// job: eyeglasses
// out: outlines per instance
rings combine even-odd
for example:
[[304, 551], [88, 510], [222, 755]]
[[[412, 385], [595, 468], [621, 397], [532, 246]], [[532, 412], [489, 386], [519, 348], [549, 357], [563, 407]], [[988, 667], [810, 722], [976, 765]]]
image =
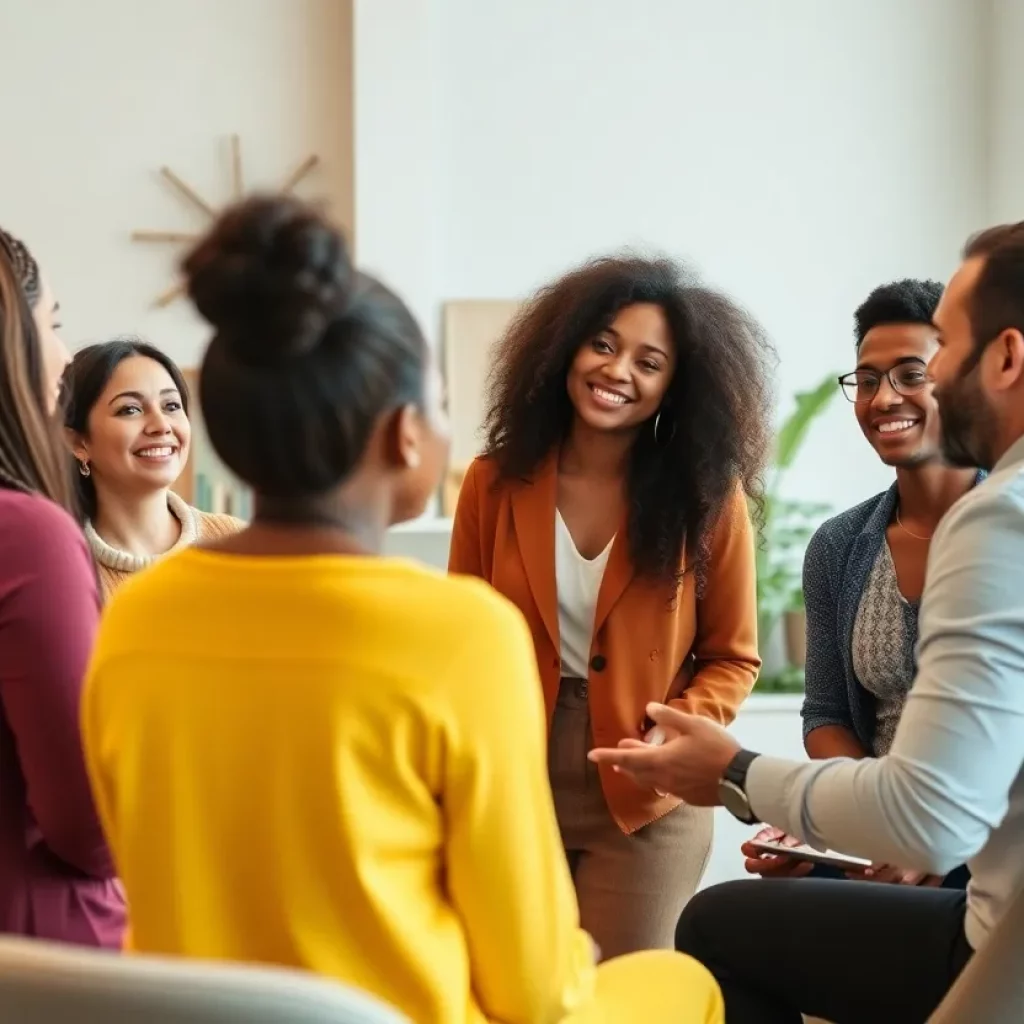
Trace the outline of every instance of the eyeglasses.
[[851, 402], [859, 404], [871, 401], [876, 396], [883, 377], [887, 379], [893, 390], [899, 395], [908, 396], [921, 393], [930, 381], [925, 367], [917, 363], [904, 363], [893, 367], [883, 373], [866, 369], [857, 370], [839, 377], [838, 381], [846, 398]]

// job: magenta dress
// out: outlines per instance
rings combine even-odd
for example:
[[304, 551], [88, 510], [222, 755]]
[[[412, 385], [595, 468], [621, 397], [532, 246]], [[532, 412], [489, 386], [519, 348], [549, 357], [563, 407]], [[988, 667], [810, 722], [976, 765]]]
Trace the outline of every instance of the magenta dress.
[[126, 916], [123, 894], [95, 811], [84, 764], [79, 728], [79, 707], [82, 685], [99, 618], [99, 603], [94, 569], [82, 533], [65, 511], [43, 498], [0, 487], [0, 932], [94, 946], [121, 948]]

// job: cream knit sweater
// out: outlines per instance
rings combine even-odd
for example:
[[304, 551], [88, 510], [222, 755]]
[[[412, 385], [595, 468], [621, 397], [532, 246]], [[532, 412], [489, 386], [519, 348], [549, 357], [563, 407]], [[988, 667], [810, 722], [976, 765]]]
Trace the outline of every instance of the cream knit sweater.
[[97, 533], [91, 522], [86, 522], [84, 531], [97, 567], [102, 599], [105, 603], [118, 586], [134, 573], [149, 566], [159, 559], [181, 550], [198, 541], [210, 540], [230, 535], [243, 529], [246, 524], [241, 520], [226, 514], [205, 513], [191, 507], [173, 492], [168, 492], [168, 505], [171, 512], [181, 524], [181, 533], [177, 542], [163, 555], [139, 556], [113, 547], [104, 541]]

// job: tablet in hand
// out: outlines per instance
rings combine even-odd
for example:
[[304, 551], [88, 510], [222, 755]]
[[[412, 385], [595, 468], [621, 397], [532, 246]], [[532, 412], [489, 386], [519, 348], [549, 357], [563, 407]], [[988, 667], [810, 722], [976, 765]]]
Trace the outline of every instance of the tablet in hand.
[[793, 847], [786, 846], [779, 842], [756, 840], [752, 840], [749, 845], [760, 852], [834, 867], [844, 871], [853, 870], [862, 870], [871, 866], [872, 862], [866, 859], [854, 857], [830, 850], [826, 851], [819, 851], [807, 845], [801, 845]]

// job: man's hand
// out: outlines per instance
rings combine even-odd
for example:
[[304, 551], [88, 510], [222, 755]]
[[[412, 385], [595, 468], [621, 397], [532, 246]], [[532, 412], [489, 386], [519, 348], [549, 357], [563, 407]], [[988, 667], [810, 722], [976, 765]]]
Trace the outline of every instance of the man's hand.
[[[644, 734], [644, 742], [649, 745], [660, 746], [679, 735], [674, 729], [661, 725], [654, 725]], [[662, 797], [670, 795], [664, 791], [656, 789], [655, 792], [657, 796]]]
[[881, 883], [915, 886], [934, 887], [940, 887], [944, 878], [940, 876], [930, 875], [920, 871], [900, 868], [891, 865], [877, 864], [865, 869], [847, 872], [847, 877], [856, 880], [871, 881]]
[[753, 840], [742, 844], [741, 851], [745, 858], [744, 867], [748, 873], [761, 875], [766, 878], [787, 878], [802, 877], [810, 873], [814, 867], [812, 863], [780, 855], [769, 854], [752, 846], [752, 841], [775, 842], [792, 847], [801, 845], [801, 841], [795, 837], [786, 835], [783, 831], [773, 826], [768, 826], [757, 833]]
[[664, 705], [652, 703], [647, 708], [647, 713], [655, 725], [665, 729], [666, 742], [655, 746], [638, 739], [622, 739], [617, 748], [595, 748], [588, 756], [594, 763], [610, 765], [614, 770], [627, 773], [639, 786], [676, 796], [693, 806], [715, 806], [719, 804], [718, 781], [741, 747], [723, 728], [708, 719], [682, 712]]
[[677, 731], [669, 727], [658, 725], [654, 725], [644, 734], [643, 739], [645, 743], [655, 746], [659, 746], [664, 744], [678, 735]]

